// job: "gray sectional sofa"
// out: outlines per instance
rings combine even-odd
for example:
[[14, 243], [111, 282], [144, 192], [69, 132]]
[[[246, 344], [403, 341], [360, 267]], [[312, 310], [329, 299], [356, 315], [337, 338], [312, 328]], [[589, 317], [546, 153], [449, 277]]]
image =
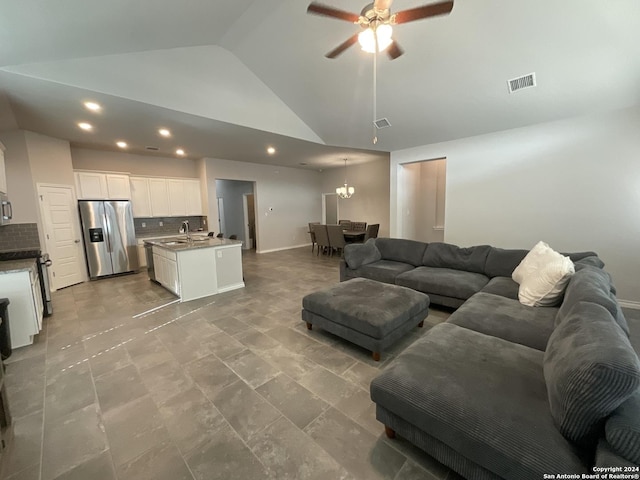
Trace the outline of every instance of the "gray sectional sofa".
[[598, 256], [591, 252], [570, 254], [576, 269], [567, 286], [561, 303], [553, 307], [528, 307], [518, 302], [518, 286], [510, 275], [526, 254], [527, 250], [507, 250], [486, 246], [463, 248], [443, 243], [424, 243], [398, 239], [379, 238], [362, 245], [348, 245], [340, 269], [341, 280], [363, 277], [412, 288], [428, 294], [432, 303], [458, 308], [446, 322], [435, 326], [390, 363], [371, 385], [371, 398], [376, 404], [376, 417], [385, 425], [388, 436], [399, 434], [468, 479], [524, 479], [544, 478], [544, 474], [581, 474], [608, 467], [636, 468], [640, 462], [640, 362], [628, 339], [628, 327], [615, 296], [615, 289]]

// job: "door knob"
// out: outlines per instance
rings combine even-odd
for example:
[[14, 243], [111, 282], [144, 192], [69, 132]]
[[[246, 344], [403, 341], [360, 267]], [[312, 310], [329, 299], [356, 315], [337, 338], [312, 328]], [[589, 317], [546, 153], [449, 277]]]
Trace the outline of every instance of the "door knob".
[[76, 244], [81, 242], [79, 241], [81, 240], [76, 239], [75, 241], [74, 239], [74, 243], [76, 243]]

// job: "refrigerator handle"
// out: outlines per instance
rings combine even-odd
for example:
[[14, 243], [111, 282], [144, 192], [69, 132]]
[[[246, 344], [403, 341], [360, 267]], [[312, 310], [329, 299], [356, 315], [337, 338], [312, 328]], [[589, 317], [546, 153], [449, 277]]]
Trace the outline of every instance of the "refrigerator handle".
[[105, 211], [103, 219], [103, 223], [105, 227], [105, 236], [104, 234], [105, 242], [107, 247], [107, 251], [108, 253], [112, 253], [111, 237], [111, 225], [109, 221], [109, 217], [106, 212], [106, 208]]

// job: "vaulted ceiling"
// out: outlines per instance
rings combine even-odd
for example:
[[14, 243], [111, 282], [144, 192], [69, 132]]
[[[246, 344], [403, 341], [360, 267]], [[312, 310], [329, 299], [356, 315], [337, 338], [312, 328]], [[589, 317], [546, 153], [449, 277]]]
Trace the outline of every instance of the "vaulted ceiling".
[[[640, 103], [640, 3], [636, 0], [510, 0], [455, 0], [452, 14], [396, 26], [393, 34], [406, 53], [392, 62], [383, 54], [378, 59], [377, 117], [387, 117], [392, 127], [377, 131], [378, 143], [373, 145], [373, 57], [354, 46], [332, 61], [323, 55], [360, 29], [357, 25], [306, 14], [307, 2], [296, 0], [206, 0], [182, 2], [163, 0], [111, 0], [107, 2], [25, 0], [4, 3], [0, 20], [0, 98], [0, 128], [12, 125], [70, 141], [74, 145], [113, 150], [118, 139], [129, 142], [129, 151], [144, 152], [147, 145], [157, 146], [165, 156], [181, 145], [191, 158], [210, 157], [312, 168], [339, 167], [346, 156], [357, 162], [383, 158], [391, 151], [589, 113], [624, 108]], [[509, 94], [506, 80], [535, 71], [538, 87]], [[359, 13], [367, 1], [325, 0], [334, 7]], [[422, 0], [395, 0], [391, 9], [398, 11], [430, 2]], [[80, 102], [93, 99], [104, 106], [100, 115], [87, 112]], [[162, 126], [172, 129], [172, 139], [159, 139], [156, 129]], [[96, 127], [91, 134], [77, 129], [78, 121], [88, 121]], [[266, 156], [266, 145], [276, 146], [276, 156]]]

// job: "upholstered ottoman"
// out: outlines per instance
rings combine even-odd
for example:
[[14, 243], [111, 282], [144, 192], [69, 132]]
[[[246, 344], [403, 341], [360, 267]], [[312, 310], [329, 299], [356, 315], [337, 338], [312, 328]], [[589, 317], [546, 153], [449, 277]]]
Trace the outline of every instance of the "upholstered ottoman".
[[371, 351], [374, 360], [379, 361], [381, 351], [396, 341], [416, 326], [421, 327], [428, 314], [429, 298], [426, 294], [407, 288], [362, 278], [355, 278], [308, 295], [303, 298], [302, 320], [306, 322], [309, 330], [315, 325]]

